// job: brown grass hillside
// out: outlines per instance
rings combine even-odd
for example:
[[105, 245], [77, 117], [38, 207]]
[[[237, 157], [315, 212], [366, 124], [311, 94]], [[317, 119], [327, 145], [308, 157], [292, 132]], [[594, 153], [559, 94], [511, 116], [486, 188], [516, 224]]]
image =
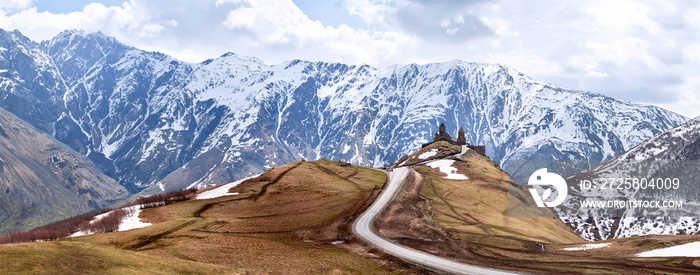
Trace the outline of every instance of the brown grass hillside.
[[[700, 269], [700, 262], [692, 258], [635, 258], [636, 253], [673, 244], [677, 244], [700, 240], [699, 236], [650, 236], [601, 241], [610, 245], [601, 249], [569, 251], [565, 249], [588, 243], [557, 218], [552, 216], [551, 210], [527, 207], [534, 204], [528, 192], [514, 182], [511, 177], [486, 157], [469, 150], [465, 155], [450, 157], [455, 160], [451, 166], [457, 169], [457, 173], [468, 176], [467, 180], [449, 180], [439, 169], [421, 165], [416, 167], [392, 202], [377, 220], [376, 227], [379, 233], [403, 245], [447, 258], [471, 264], [533, 274], [696, 274]], [[517, 215], [510, 215], [509, 209], [514, 207], [508, 203], [515, 203]]]
[[[520, 211], [532, 211], [532, 217], [515, 217], [509, 214], [509, 203], [517, 201], [515, 197], [532, 201], [529, 193], [518, 185], [509, 175], [499, 168], [497, 164], [487, 158], [470, 150], [451, 166], [458, 168], [458, 173], [468, 176], [469, 180], [450, 180], [445, 178], [438, 168], [431, 168], [427, 166], [421, 166], [417, 170], [424, 178], [425, 183], [420, 193], [431, 200], [432, 207], [435, 211], [435, 220], [445, 227], [467, 233], [473, 233], [515, 237], [536, 242], [562, 244], [583, 242], [584, 240], [559, 219], [548, 208], [528, 208]], [[528, 205], [534, 205], [533, 201]]]
[[[0, 273], [22, 273], [26, 271], [41, 273], [71, 273], [79, 267], [93, 273], [133, 274], [135, 270], [152, 270], [156, 273], [232, 273], [245, 272], [274, 274], [347, 273], [374, 274], [388, 272], [381, 259], [373, 261], [350, 251], [359, 249], [350, 236], [349, 229], [352, 219], [372, 201], [385, 182], [386, 176], [383, 172], [363, 167], [343, 166], [336, 162], [322, 161], [293, 163], [272, 169], [258, 178], [248, 180], [235, 188], [241, 195], [205, 200], [193, 200], [156, 208], [144, 209], [141, 214], [142, 220], [154, 223], [151, 227], [121, 232], [98, 234], [75, 238], [69, 241], [36, 243], [17, 245], [0, 245], [0, 259], [11, 259], [14, 264], [0, 265]], [[80, 257], [70, 257], [72, 264], [46, 265], [46, 259], [55, 259], [65, 250]]]
[[[429, 160], [442, 158], [451, 155], [457, 154], [461, 152], [461, 146], [452, 144], [448, 142], [444, 141], [439, 141], [431, 144], [409, 155], [405, 155], [396, 162], [396, 166], [408, 166], [412, 165]], [[420, 158], [421, 155], [429, 152], [434, 150], [437, 151], [435, 155], [428, 157], [424, 158]]]

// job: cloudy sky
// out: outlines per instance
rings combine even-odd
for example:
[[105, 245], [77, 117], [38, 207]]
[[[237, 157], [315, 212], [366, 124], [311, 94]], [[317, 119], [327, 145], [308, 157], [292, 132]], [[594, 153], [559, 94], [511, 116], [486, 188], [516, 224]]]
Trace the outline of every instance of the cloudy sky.
[[365, 63], [379, 67], [395, 64], [440, 62], [458, 59], [475, 62], [499, 63], [510, 66], [536, 79], [570, 88], [591, 91], [630, 101], [654, 104], [691, 117], [700, 116], [700, 5], [697, 1], [659, 1], [591, 0], [581, 1], [415, 0], [262, 0], [256, 1], [232, 0], [1, 0], [0, 5], [0, 28], [8, 30], [17, 29], [35, 41], [49, 39], [64, 29], [79, 29], [91, 32], [100, 31], [130, 45], [143, 49], [163, 52], [185, 61], [197, 62], [229, 52], [256, 57], [271, 65], [292, 59], [340, 62], [354, 64]]

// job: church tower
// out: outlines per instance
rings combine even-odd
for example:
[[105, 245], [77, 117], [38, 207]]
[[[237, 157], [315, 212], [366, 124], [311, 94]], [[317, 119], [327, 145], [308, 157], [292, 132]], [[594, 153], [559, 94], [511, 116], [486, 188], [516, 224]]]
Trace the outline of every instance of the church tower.
[[452, 140], [450, 135], [447, 133], [445, 123], [441, 123], [439, 127], [439, 131], [434, 134], [433, 142], [429, 143], [423, 144], [423, 148], [427, 147], [434, 142], [441, 141], [446, 141], [454, 145], [466, 146], [471, 149], [480, 154], [486, 156], [486, 150], [485, 146], [481, 145], [472, 145], [466, 142], [465, 132], [462, 126], [458, 132], [458, 137], [455, 142]]
[[439, 132], [435, 134], [434, 141], [433, 139], [434, 142], [439, 141], [445, 141], [452, 142], [451, 136], [446, 132], [446, 126], [443, 124], [445, 123], [441, 123], [439, 127]]
[[458, 145], [467, 145], [466, 139], [465, 137], [465, 133], [462, 127], [461, 126], [458, 132], [458, 137], [456, 141]]

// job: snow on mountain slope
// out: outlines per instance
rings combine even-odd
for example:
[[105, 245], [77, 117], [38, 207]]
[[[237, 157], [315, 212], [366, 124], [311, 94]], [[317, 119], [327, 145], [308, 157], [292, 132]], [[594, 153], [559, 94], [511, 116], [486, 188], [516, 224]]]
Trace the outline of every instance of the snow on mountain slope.
[[[429, 140], [439, 123], [444, 122], [452, 133], [463, 126], [469, 143], [486, 145], [488, 155], [510, 172], [509, 161], [523, 159], [576, 158], [609, 159], [647, 139], [686, 121], [684, 117], [656, 107], [621, 101], [596, 94], [565, 89], [536, 81], [506, 66], [455, 61], [422, 65], [395, 65], [384, 68], [295, 60], [276, 65], [267, 65], [256, 59], [230, 53], [196, 64], [181, 62], [163, 54], [138, 50], [99, 33], [87, 34], [77, 31], [65, 31], [49, 41], [34, 43], [18, 34], [1, 40], [0, 45], [24, 45], [32, 54], [35, 66], [7, 80], [11, 85], [0, 89], [0, 96], [29, 90], [33, 79], [22, 75], [41, 74], [53, 84], [46, 88], [47, 100], [36, 100], [29, 91], [22, 94], [32, 103], [13, 111], [18, 117], [28, 113], [38, 127], [92, 159], [104, 171], [134, 192], [150, 186], [171, 190], [193, 185], [201, 187], [228, 182], [260, 173], [265, 169], [300, 159], [343, 159], [356, 164], [380, 166], [393, 162]], [[17, 68], [0, 64], [0, 70], [15, 72]]]
[[[572, 176], [567, 181], [570, 185], [569, 200], [556, 209], [563, 221], [574, 227], [576, 231], [589, 240], [596, 240], [656, 234], [664, 235], [687, 234], [697, 234], [700, 230], [700, 207], [697, 203], [700, 199], [700, 193], [697, 184], [700, 180], [698, 169], [700, 165], [700, 118], [696, 118], [680, 126], [667, 131], [638, 145], [630, 150], [590, 171]], [[582, 179], [594, 179], [625, 178], [656, 179], [653, 187], [641, 185], [618, 188], [616, 184], [612, 190], [586, 189], [582, 190], [577, 183]], [[640, 201], [681, 202], [681, 207], [646, 207], [600, 208], [583, 207], [582, 202], [588, 200], [611, 200]], [[662, 179], [663, 188], [657, 187], [658, 179]]]

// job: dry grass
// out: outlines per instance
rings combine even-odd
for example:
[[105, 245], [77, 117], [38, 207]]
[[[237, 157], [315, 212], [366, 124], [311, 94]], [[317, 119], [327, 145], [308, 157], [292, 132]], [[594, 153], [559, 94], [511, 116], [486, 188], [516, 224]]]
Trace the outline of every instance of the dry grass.
[[[273, 169], [261, 177], [244, 182], [230, 191], [242, 193], [238, 196], [213, 199], [206, 203], [218, 202], [201, 214], [204, 220], [143, 248], [145, 252], [163, 256], [167, 255], [202, 262], [233, 266], [265, 272], [276, 273], [369, 273], [383, 272], [377, 264], [364, 258], [330, 246], [312, 245], [294, 237], [294, 232], [323, 223], [334, 218], [363, 198], [376, 186], [382, 186], [386, 177], [382, 172], [354, 166], [344, 167], [338, 163], [329, 161], [318, 161], [292, 164]], [[186, 218], [192, 215], [193, 210], [202, 206], [202, 201], [193, 201], [144, 211], [145, 217], [153, 216]], [[258, 195], [266, 184], [267, 188], [264, 195], [251, 199], [236, 199]], [[284, 171], [288, 171], [280, 178]]]
[[[611, 246], [594, 250], [567, 251], [562, 249], [587, 243], [562, 222], [555, 218], [510, 217], [508, 201], [524, 205], [523, 200], [531, 197], [522, 189], [508, 188], [512, 179], [495, 164], [486, 158], [471, 151], [458, 159], [453, 166], [458, 168], [458, 172], [467, 176], [470, 180], [447, 180], [439, 169], [422, 166], [416, 169], [420, 174], [416, 180], [408, 179], [420, 193], [407, 186], [387, 209], [390, 215], [383, 214], [378, 223], [379, 231], [398, 242], [411, 247], [468, 263], [530, 273], [553, 274], [567, 273], [580, 274], [637, 274], [641, 273], [674, 274], [697, 273], [700, 269], [700, 261], [690, 258], [672, 258], [646, 259], [633, 257], [636, 253], [657, 248], [700, 240], [699, 236], [649, 236], [610, 240]], [[520, 214], [543, 210], [521, 207]]]
[[[509, 185], [514, 181], [493, 162], [482, 156], [477, 154], [470, 150], [465, 157], [465, 161], [456, 161], [452, 166], [457, 168], [459, 173], [466, 175], [470, 180], [449, 180], [444, 178], [444, 174], [440, 172], [438, 168], [431, 168], [424, 165], [417, 170], [424, 175], [425, 183], [420, 193], [431, 200], [432, 207], [436, 210], [435, 220], [445, 227], [463, 232], [515, 237], [536, 242], [562, 244], [583, 242], [584, 240], [557, 218], [549, 217], [514, 217], [508, 215], [509, 202], [515, 201], [510, 196], [517, 195], [524, 198], [530, 197], [524, 189], [511, 188], [509, 194]], [[531, 211], [543, 211], [538, 208]]]
[[150, 274], [236, 274], [245, 273], [245, 270], [222, 266], [192, 262], [170, 257], [161, 257], [82, 242], [58, 241], [54, 242], [13, 244], [0, 246], [0, 273], [7, 274], [138, 274], [146, 272]]
[[[397, 161], [397, 166], [408, 166], [416, 164], [424, 161], [446, 157], [447, 156], [456, 154], [461, 152], [461, 146], [455, 145], [445, 141], [438, 141], [409, 155], [406, 155]], [[434, 149], [438, 149], [436, 155], [424, 159], [418, 158], [421, 154], [429, 152]]]
[[[151, 272], [150, 262], [154, 264], [155, 273], [191, 273], [187, 270], [177, 270], [179, 262], [197, 266], [208, 266], [202, 273], [235, 273], [241, 270], [257, 273], [280, 274], [319, 274], [334, 273], [374, 274], [389, 273], [379, 263], [350, 252], [344, 244], [336, 245], [325, 244], [329, 236], [348, 237], [336, 232], [353, 217], [355, 211], [377, 192], [375, 187], [381, 187], [387, 178], [383, 172], [357, 166], [341, 166], [338, 162], [323, 161], [290, 164], [273, 169], [260, 177], [249, 180], [234, 188], [240, 195], [204, 200], [185, 201], [162, 207], [144, 209], [139, 218], [155, 224], [149, 227], [122, 232], [106, 233], [73, 238], [72, 242], [60, 242], [80, 244], [75, 249], [81, 253], [102, 257], [100, 253], [124, 253], [113, 257], [128, 264], [132, 255], [141, 261], [132, 265]], [[107, 270], [121, 270], [122, 265], [109, 261], [93, 269], [97, 273]], [[42, 263], [22, 255], [23, 264], [30, 268], [44, 268]], [[172, 268], [167, 270], [154, 263], [162, 259], [171, 259], [162, 266]], [[17, 265], [4, 269], [11, 272], [26, 271]], [[30, 244], [48, 250], [54, 243]], [[10, 253], [18, 253], [19, 247], [0, 247]], [[322, 241], [315, 240], [320, 236], [324, 237]]]

